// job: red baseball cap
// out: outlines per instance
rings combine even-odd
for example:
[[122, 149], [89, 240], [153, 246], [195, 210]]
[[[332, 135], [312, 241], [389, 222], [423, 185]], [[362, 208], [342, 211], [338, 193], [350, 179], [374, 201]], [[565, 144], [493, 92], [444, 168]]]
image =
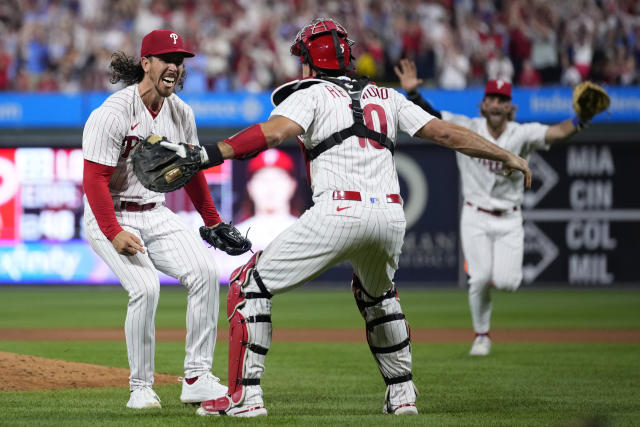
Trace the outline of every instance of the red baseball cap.
[[292, 159], [286, 152], [273, 148], [262, 152], [257, 156], [249, 161], [248, 166], [248, 172], [252, 174], [265, 167], [277, 167], [282, 169], [291, 174], [294, 169], [294, 164]]
[[141, 51], [141, 57], [145, 57], [151, 55], [157, 55], [169, 53], [181, 53], [186, 57], [193, 57], [195, 54], [184, 48], [183, 38], [176, 32], [169, 30], [154, 30], [146, 35], [142, 40]]
[[505, 96], [511, 99], [512, 95], [512, 87], [511, 83], [507, 82], [508, 81], [497, 79], [499, 80], [491, 80], [486, 84], [484, 96], [491, 95], [500, 95]]

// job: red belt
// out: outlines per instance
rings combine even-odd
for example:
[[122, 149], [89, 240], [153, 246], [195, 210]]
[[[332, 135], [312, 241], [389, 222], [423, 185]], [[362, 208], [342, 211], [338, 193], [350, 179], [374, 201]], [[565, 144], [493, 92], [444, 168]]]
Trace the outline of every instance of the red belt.
[[126, 201], [121, 201], [120, 205], [120, 209], [123, 210], [135, 212], [147, 211], [156, 207], [157, 203], [153, 203], [139, 204], [134, 202]]
[[506, 210], [496, 209], [492, 210], [483, 208], [478, 206], [476, 206], [472, 203], [465, 200], [465, 204], [472, 207], [475, 207], [477, 211], [478, 211], [489, 214], [495, 216], [501, 216], [509, 212], [514, 211], [518, 211], [520, 207], [516, 206], [515, 206], [511, 209], [504, 209]]
[[[362, 201], [362, 197], [360, 192], [352, 191], [341, 191], [337, 190], [333, 192], [333, 200], [343, 200]], [[384, 197], [386, 197], [386, 203], [395, 203], [402, 204], [403, 200], [399, 194], [388, 194]]]

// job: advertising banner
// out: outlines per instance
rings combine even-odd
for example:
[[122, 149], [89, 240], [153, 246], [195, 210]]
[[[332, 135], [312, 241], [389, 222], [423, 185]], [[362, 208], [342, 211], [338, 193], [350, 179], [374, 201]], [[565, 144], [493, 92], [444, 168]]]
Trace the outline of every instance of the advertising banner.
[[529, 161], [535, 181], [533, 189], [526, 194], [524, 210], [525, 231], [524, 283], [602, 286], [640, 283], [640, 271], [637, 267], [638, 242], [640, 242], [640, 199], [634, 185], [640, 158], [640, 148], [637, 143], [607, 143], [582, 144], [569, 142], [554, 147], [548, 152], [534, 154]]
[[[0, 94], [0, 128], [60, 128], [83, 127], [90, 113], [108, 97], [110, 93], [89, 93], [72, 94]], [[271, 101], [271, 92], [262, 92], [256, 93], [239, 91], [241, 92], [215, 92], [199, 94], [189, 93], [180, 94], [181, 98], [193, 107], [198, 127], [220, 127], [225, 128], [244, 127], [267, 119], [273, 108]], [[546, 87], [542, 88], [513, 88], [513, 102], [517, 105], [516, 120], [520, 122], [535, 121], [550, 123], [564, 120], [573, 116], [572, 101], [572, 89], [568, 87]], [[472, 117], [477, 115], [484, 91], [481, 87], [458, 90], [422, 89], [421, 94], [438, 109], [466, 115]], [[611, 96], [611, 105], [607, 113], [598, 115], [593, 121], [597, 123], [637, 123], [640, 116], [640, 87], [606, 87]]]

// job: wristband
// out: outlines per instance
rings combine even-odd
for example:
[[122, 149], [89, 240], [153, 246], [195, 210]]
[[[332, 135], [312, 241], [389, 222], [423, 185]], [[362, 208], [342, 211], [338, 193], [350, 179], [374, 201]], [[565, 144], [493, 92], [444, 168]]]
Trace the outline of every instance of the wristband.
[[578, 116], [574, 116], [571, 120], [574, 127], [579, 131], [585, 128], [590, 123], [586, 122], [583, 122]]
[[216, 166], [222, 164], [224, 160], [223, 156], [218, 146], [217, 142], [210, 145], [205, 145], [203, 150], [201, 152], [201, 161], [203, 168], [207, 168], [212, 166]]

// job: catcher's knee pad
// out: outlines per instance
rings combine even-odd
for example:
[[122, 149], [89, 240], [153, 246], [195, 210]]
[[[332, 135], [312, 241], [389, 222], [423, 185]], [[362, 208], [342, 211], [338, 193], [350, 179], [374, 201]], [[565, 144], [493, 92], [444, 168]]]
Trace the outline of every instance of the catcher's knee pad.
[[358, 277], [354, 274], [352, 284], [352, 288], [357, 305], [366, 323], [367, 340], [371, 351], [378, 364], [381, 373], [387, 385], [397, 384], [412, 380], [412, 363], [410, 341], [410, 329], [401, 308], [395, 287], [380, 297], [373, 297], [365, 291]]
[[272, 328], [270, 315], [271, 303], [271, 295], [264, 286], [255, 266], [261, 252], [257, 252], [248, 263], [236, 270], [232, 275], [227, 302], [227, 313], [230, 325], [229, 334], [229, 353], [228, 370], [229, 378], [228, 385], [231, 404], [236, 405], [242, 402], [244, 398], [245, 386], [260, 384], [260, 378], [264, 370], [264, 360], [271, 343]]

